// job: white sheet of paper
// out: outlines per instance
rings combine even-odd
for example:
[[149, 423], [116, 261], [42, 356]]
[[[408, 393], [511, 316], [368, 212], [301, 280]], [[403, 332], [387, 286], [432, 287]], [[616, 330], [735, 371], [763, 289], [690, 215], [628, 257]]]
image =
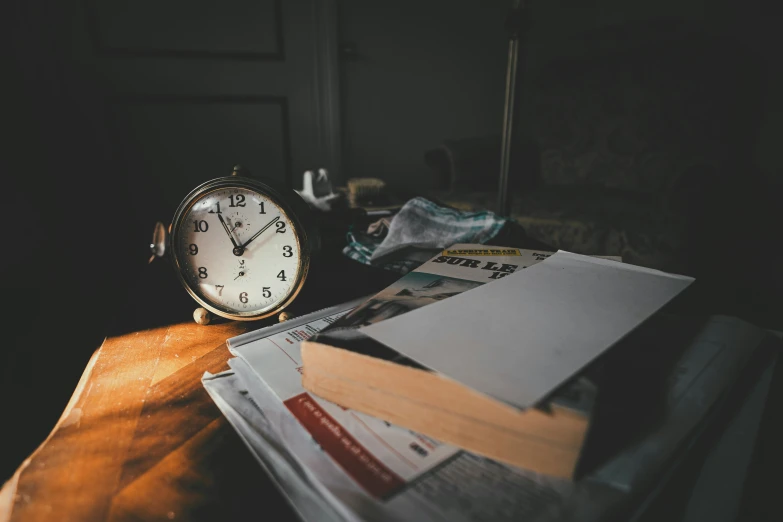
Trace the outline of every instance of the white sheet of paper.
[[649, 317], [693, 282], [693, 278], [563, 251], [559, 251], [544, 261], [498, 280], [411, 312], [365, 327], [361, 331], [423, 365], [480, 392], [520, 408], [526, 408], [535, 404]]

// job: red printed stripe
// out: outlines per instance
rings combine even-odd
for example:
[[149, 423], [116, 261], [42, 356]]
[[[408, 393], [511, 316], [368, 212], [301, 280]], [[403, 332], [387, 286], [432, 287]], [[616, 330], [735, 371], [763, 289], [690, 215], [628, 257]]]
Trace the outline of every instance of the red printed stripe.
[[284, 401], [285, 405], [331, 458], [350, 476], [369, 493], [378, 498], [385, 498], [406, 484], [404, 480], [378, 460], [351, 435], [306, 392]]

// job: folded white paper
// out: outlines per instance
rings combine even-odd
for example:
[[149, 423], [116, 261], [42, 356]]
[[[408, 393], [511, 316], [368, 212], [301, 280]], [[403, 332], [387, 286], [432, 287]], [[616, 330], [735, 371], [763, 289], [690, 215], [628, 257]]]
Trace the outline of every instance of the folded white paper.
[[361, 331], [419, 363], [480, 392], [520, 408], [534, 405], [639, 325], [693, 282], [693, 278], [563, 251], [559, 251], [544, 261], [506, 277], [423, 308], [364, 327]]

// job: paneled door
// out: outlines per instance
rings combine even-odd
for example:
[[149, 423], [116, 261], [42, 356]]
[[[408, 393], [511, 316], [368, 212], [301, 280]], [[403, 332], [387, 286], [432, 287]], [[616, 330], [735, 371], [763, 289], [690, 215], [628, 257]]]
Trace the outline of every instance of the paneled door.
[[301, 188], [301, 174], [308, 168], [327, 167], [336, 179], [340, 171], [340, 143], [335, 0], [96, 0], [87, 3], [87, 23], [105, 81], [109, 86], [112, 130], [124, 168], [142, 200], [138, 213], [163, 221], [170, 220], [181, 199], [198, 184], [212, 178], [230, 174], [235, 163], [245, 166], [254, 177], [293, 188]]

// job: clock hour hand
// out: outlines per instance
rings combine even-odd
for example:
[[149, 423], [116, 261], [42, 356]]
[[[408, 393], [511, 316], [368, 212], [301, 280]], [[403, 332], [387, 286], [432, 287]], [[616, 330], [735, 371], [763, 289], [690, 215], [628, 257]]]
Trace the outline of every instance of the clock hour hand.
[[243, 249], [270, 227], [281, 218], [278, 216], [274, 218], [262, 228], [251, 237], [243, 244], [239, 248]]
[[236, 256], [241, 256], [244, 250], [244, 248], [238, 244], [234, 238], [232, 233], [229, 229], [227, 224], [220, 213], [218, 217], [223, 227], [230, 239], [234, 247], [233, 252]]

